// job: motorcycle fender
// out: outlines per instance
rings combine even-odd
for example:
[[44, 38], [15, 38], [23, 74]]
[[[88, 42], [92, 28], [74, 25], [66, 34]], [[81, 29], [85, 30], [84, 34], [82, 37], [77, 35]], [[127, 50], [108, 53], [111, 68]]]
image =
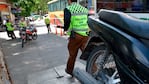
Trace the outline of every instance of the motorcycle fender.
[[85, 48], [80, 57], [80, 59], [87, 60], [89, 56], [93, 49], [97, 47], [102, 43], [104, 42], [98, 37], [96, 36], [94, 37], [90, 37], [87, 43]]

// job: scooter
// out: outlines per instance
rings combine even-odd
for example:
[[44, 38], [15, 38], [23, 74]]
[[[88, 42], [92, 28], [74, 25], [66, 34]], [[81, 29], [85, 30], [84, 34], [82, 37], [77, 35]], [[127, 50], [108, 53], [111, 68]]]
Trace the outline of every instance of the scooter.
[[73, 73], [74, 75], [81, 83], [86, 84], [148, 84], [149, 82], [149, 32], [148, 34], [149, 28], [149, 22], [135, 18], [125, 13], [117, 11], [102, 9], [98, 12], [98, 17], [92, 16], [89, 17], [88, 22], [89, 26], [91, 30], [91, 34], [90, 39], [89, 39], [85, 49], [82, 54], [80, 58], [86, 58], [87, 62], [86, 67], [86, 71], [84, 71], [76, 67]]

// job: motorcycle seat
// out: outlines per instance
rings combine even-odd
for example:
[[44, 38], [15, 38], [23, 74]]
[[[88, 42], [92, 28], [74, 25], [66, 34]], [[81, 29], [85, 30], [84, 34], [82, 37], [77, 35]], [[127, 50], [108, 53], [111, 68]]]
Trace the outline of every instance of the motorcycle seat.
[[149, 21], [141, 20], [137, 18], [131, 16], [125, 13], [117, 11], [107, 10], [105, 9], [101, 9], [98, 14], [99, 16], [99, 18], [100, 20], [105, 22], [115, 27], [120, 29], [125, 32], [130, 33], [128, 34], [134, 35], [141, 38], [149, 39], [149, 32], [148, 34], [149, 28]]

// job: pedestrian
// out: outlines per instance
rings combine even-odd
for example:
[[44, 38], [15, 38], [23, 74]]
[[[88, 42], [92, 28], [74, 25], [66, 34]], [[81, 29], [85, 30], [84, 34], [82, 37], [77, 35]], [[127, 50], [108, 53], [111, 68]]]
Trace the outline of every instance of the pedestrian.
[[76, 59], [78, 52], [79, 48], [82, 52], [84, 50], [86, 43], [88, 39], [88, 35], [87, 33], [89, 29], [87, 22], [88, 16], [88, 9], [87, 9], [76, 2], [78, 1], [76, 0], [68, 0], [68, 2], [69, 6], [64, 9], [64, 32], [68, 31], [67, 32], [68, 36], [69, 34], [68, 42], [69, 40], [68, 44], [69, 58], [68, 58], [66, 67], [65, 72], [69, 74], [73, 77], [73, 71]]
[[47, 16], [44, 21], [45, 21], [46, 26], [49, 34], [50, 31], [51, 33], [50, 24], [50, 19], [47, 17], [49, 16]]
[[8, 37], [12, 37], [10, 38], [15, 39], [16, 37], [14, 33], [14, 28], [12, 22], [9, 20], [7, 20], [6, 25], [6, 29]]

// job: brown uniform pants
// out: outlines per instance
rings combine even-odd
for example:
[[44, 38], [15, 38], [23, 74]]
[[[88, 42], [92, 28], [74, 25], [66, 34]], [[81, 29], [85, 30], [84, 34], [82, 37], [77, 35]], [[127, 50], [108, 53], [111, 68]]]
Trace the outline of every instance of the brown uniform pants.
[[78, 51], [80, 48], [82, 52], [83, 51], [87, 42], [88, 38], [88, 36], [82, 36], [78, 34], [77, 35], [76, 33], [75, 38], [70, 38], [69, 40], [68, 47], [69, 53], [69, 57], [67, 62], [67, 66], [66, 69], [68, 73], [72, 74], [74, 67], [75, 62], [78, 52]]

